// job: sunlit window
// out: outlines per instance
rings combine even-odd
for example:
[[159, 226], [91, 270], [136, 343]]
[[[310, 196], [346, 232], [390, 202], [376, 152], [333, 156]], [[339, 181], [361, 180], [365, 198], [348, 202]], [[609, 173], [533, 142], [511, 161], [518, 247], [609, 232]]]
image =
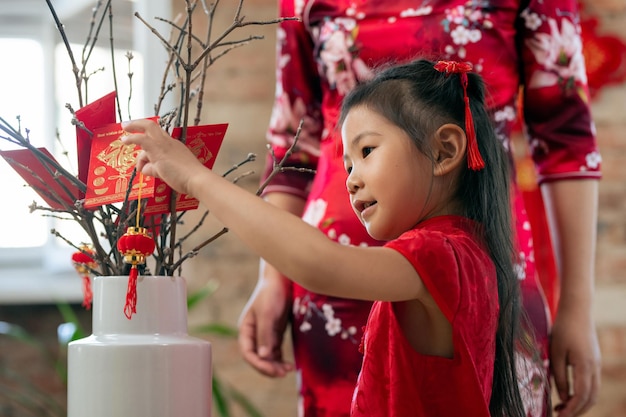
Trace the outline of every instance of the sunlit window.
[[[21, 3], [15, 2], [12, 7], [0, 9], [0, 50], [5, 59], [0, 67], [0, 117], [30, 139], [33, 145], [47, 148], [67, 171], [77, 174], [76, 130], [66, 104], [77, 110], [81, 107], [78, 97], [76, 82], [68, 52], [45, 6], [36, 11], [25, 9]], [[62, 219], [49, 212], [28, 210], [34, 200], [41, 207], [47, 205], [4, 160], [0, 157], [0, 303], [47, 302], [63, 299], [82, 300], [82, 294], [69, 257], [76, 250], [50, 233], [52, 227], [77, 246], [88, 241], [87, 236], [76, 221]], [[117, 4], [113, 21], [115, 74], [116, 84], [114, 79], [108, 20], [104, 19], [103, 28], [95, 47], [84, 49], [84, 43], [89, 35], [92, 7], [83, 0], [59, 4], [59, 11], [63, 10], [62, 21], [77, 65], [81, 68], [84, 57], [89, 56], [85, 71], [89, 78], [86, 95], [83, 87], [83, 106], [117, 89], [121, 113], [116, 113], [119, 120], [152, 116], [144, 111], [154, 105], [145, 99], [143, 62], [146, 56], [151, 68], [165, 62], [158, 39], [147, 30], [136, 32], [133, 12], [137, 10], [148, 16], [169, 16], [170, 2], [153, 2], [142, 0], [133, 3], [123, 1]], [[0, 150], [22, 149], [0, 138]], [[160, 85], [160, 77], [154, 72], [149, 75], [151, 84]], [[129, 64], [127, 54], [130, 49], [133, 57]], [[133, 74], [131, 84], [128, 75], [129, 71]]]
[[[33, 144], [46, 147], [50, 136], [44, 129], [44, 105], [45, 101], [43, 52], [40, 44], [33, 40], [0, 38], [0, 49], [5, 57], [22, 57], [6, 62], [0, 66], [0, 116], [15, 127], [22, 126], [22, 133], [26, 136], [26, 128], [30, 131], [29, 135]], [[24, 182], [2, 158], [0, 162], [0, 226], [0, 248], [14, 248], [40, 246], [44, 244], [49, 234], [46, 218], [29, 213], [28, 207], [33, 200], [41, 201], [30, 188], [24, 186]], [[4, 150], [18, 148], [2, 140], [0, 148]]]
[[[76, 158], [75, 128], [71, 123], [71, 113], [64, 107], [69, 103], [76, 111], [79, 107], [75, 80], [66, 48], [61, 43], [57, 46], [55, 55], [56, 105], [58, 140], [55, 130], [49, 131], [44, 128], [44, 115], [46, 99], [43, 86], [44, 70], [49, 70], [50, 66], [44, 64], [41, 44], [33, 40], [23, 39], [0, 39], [0, 48], [9, 56], [23, 56], [28, 58], [21, 65], [0, 65], [0, 89], [4, 98], [0, 103], [0, 116], [17, 128], [21, 126], [23, 135], [28, 134], [33, 144], [47, 147], [68, 171], [75, 173], [77, 169]], [[77, 223], [42, 216], [42, 212], [30, 213], [28, 207], [34, 201], [45, 205], [34, 191], [25, 185], [25, 181], [2, 159], [0, 163], [0, 194], [6, 203], [0, 205], [0, 248], [23, 248], [43, 246], [50, 237], [50, 228], [54, 227], [76, 244], [86, 239]], [[139, 113], [143, 107], [142, 66], [141, 57], [135, 52], [130, 63], [126, 57], [127, 50], [116, 50], [117, 85], [122, 111], [122, 118], [127, 119], [134, 114], [138, 117], [147, 116]], [[113, 72], [110, 51], [98, 46], [91, 54], [88, 67], [92, 73], [88, 85], [87, 101], [92, 101], [114, 90]], [[14, 149], [20, 147], [2, 141], [0, 149]], [[80, 58], [81, 45], [72, 45], [72, 49]], [[133, 73], [129, 110], [129, 95], [131, 91], [131, 82], [128, 76], [129, 71]], [[66, 244], [54, 239], [55, 244]]]

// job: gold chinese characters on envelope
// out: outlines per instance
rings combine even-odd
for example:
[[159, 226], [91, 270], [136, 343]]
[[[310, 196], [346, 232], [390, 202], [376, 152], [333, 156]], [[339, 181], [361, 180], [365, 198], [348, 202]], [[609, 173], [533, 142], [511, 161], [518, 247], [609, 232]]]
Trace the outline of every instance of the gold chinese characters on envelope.
[[[155, 178], [136, 174], [133, 178], [133, 171], [140, 148], [135, 145], [124, 144], [121, 139], [126, 134], [119, 123], [115, 123], [106, 125], [94, 130], [91, 145], [87, 186], [84, 205], [86, 209], [124, 201], [128, 194], [128, 200], [135, 200], [139, 197], [144, 198], [152, 197], [154, 193]], [[157, 118], [151, 118], [155, 123]]]

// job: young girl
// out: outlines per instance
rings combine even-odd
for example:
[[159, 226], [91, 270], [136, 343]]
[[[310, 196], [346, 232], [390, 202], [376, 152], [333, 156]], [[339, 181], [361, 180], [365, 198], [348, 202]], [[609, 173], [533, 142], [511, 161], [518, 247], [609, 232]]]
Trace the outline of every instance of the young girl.
[[363, 365], [352, 400], [352, 415], [396, 417], [419, 416], [524, 416], [516, 380], [514, 350], [519, 308], [518, 284], [514, 270], [508, 181], [511, 174], [505, 153], [495, 136], [484, 103], [484, 87], [481, 78], [465, 63], [417, 61], [387, 69], [370, 81], [357, 87], [344, 101], [340, 120], [349, 197], [354, 211], [374, 239], [388, 241], [384, 247], [358, 247], [335, 244], [317, 229], [204, 168], [180, 142], [172, 139], [152, 121], [136, 121], [125, 125], [127, 143], [142, 146], [136, 167], [145, 174], [160, 177], [178, 191], [196, 196], [217, 218], [262, 257], [304, 287], [328, 295], [375, 301], [366, 327], [362, 345]]

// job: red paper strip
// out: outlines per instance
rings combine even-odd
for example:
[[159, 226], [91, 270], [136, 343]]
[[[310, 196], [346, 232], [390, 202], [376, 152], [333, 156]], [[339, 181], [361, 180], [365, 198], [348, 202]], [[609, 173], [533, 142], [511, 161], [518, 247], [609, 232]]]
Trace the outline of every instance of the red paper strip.
[[[54, 174], [56, 170], [52, 164], [39, 159], [33, 151], [29, 149], [18, 149], [14, 150], [0, 151], [0, 154], [15, 170], [42, 198], [51, 208], [61, 210], [67, 209], [67, 205], [74, 206], [75, 200], [79, 199], [79, 189], [74, 184], [64, 177], [60, 176], [56, 179]], [[47, 149], [43, 148], [37, 148], [43, 153], [56, 163], [56, 161]]]

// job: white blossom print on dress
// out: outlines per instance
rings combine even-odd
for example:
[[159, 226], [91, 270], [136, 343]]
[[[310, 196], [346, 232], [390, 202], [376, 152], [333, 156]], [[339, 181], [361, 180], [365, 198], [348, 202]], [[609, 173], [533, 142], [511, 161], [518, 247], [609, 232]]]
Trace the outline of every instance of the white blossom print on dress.
[[324, 218], [326, 214], [326, 210], [328, 205], [327, 201], [321, 199], [317, 199], [308, 203], [308, 204], [302, 218], [305, 222], [317, 228], [321, 222]]
[[311, 301], [309, 295], [302, 297], [295, 297], [293, 305], [293, 314], [297, 316], [302, 316], [302, 322], [298, 330], [301, 332], [306, 332], [312, 329], [311, 320], [315, 317], [322, 318], [325, 323], [325, 330], [330, 337], [339, 336], [341, 339], [348, 340], [355, 344], [359, 342], [355, 336], [357, 332], [356, 326], [343, 327], [341, 319], [336, 317], [332, 305], [324, 303], [321, 308]]
[[[480, 42], [483, 37], [482, 31], [494, 27], [490, 19], [488, 14], [483, 13], [482, 9], [475, 7], [466, 7], [461, 5], [444, 11], [446, 16], [441, 23], [445, 32], [450, 35], [452, 43], [445, 46], [445, 52], [450, 56], [455, 55], [461, 59], [465, 59], [467, 55], [466, 45]], [[479, 73], [482, 69], [480, 63], [474, 63], [474, 70]]]
[[372, 77], [373, 73], [367, 66], [364, 61], [354, 54], [354, 48], [356, 48], [355, 39], [358, 27], [356, 20], [348, 18], [340, 18], [326, 21], [319, 31], [319, 38], [320, 50], [319, 54], [320, 66], [320, 73], [324, 74], [330, 86], [336, 89], [340, 95], [345, 95], [354, 88], [359, 81], [364, 81]]
[[593, 169], [597, 169], [600, 165], [602, 161], [602, 159], [600, 153], [596, 151], [595, 151], [586, 155], [585, 159], [586, 163], [586, 165], [583, 169], [582, 167], [581, 170], [585, 170], [588, 168]]
[[560, 30], [556, 19], [546, 19], [550, 29], [550, 33], [538, 33], [532, 38], [525, 42], [534, 55], [537, 62], [543, 66], [543, 70], [536, 71], [528, 84], [528, 88], [539, 88], [557, 85], [568, 85], [587, 84], [587, 78], [579, 28], [567, 18], [562, 18]]
[[526, 415], [529, 417], [541, 417], [543, 414], [546, 390], [548, 390], [547, 377], [548, 360], [542, 362], [535, 359], [523, 352], [517, 351], [515, 357], [519, 388]]

